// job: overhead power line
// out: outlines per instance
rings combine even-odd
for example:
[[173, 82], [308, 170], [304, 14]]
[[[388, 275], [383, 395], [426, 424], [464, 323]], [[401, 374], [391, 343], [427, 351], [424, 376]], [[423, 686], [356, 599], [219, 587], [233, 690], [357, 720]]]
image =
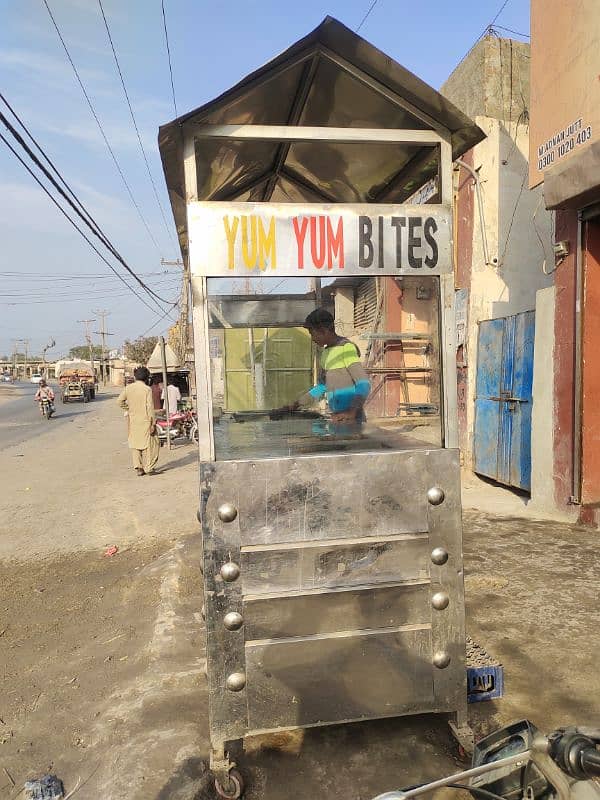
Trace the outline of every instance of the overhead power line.
[[161, 253], [161, 249], [148, 224], [134, 196], [130, 186], [112, 148], [82, 80], [64, 40], [55, 18], [51, 10], [47, 0], [43, 0], [60, 41], [87, 103], [99, 129], [102, 137], [118, 172], [133, 204], [147, 232], [159, 254]]
[[[161, 302], [168, 304], [172, 302], [161, 297], [144, 282], [126, 262], [88, 212], [83, 213], [80, 209], [83, 205], [78, 199], [76, 204], [69, 196], [35, 154], [4, 114], [0, 110], [0, 119], [9, 131], [13, 137], [54, 187], [91, 231], [102, 243], [131, 276], [147, 293]], [[69, 188], [70, 195], [75, 196], [73, 190]], [[24, 162], [19, 158], [22, 164]]]
[[511, 0], [504, 0], [498, 11], [492, 20], [483, 30], [477, 38], [473, 43], [465, 55], [460, 59], [459, 64], [466, 59], [473, 49], [477, 44], [493, 27], [497, 20], [500, 16], [510, 1]]
[[164, 30], [166, 47], [169, 69], [172, 93], [175, 115], [175, 119], [179, 116], [178, 114], [176, 100], [173, 77], [171, 57], [165, 10], [165, 0], [161, 0], [163, 24]]
[[146, 336], [148, 333], [154, 329], [167, 317], [169, 312], [168, 312], [162, 316], [137, 338], [142, 338]]
[[171, 242], [175, 245], [174, 237], [167, 221], [154, 179], [151, 172], [148, 160], [142, 141], [140, 133], [124, 79], [123, 75], [112, 37], [105, 12], [102, 4], [102, 0], [98, 0], [98, 2], [117, 69], [132, 121], [146, 168], [153, 190], [163, 221], [166, 230]]
[[378, 0], [373, 0], [370, 6], [367, 11], [364, 15], [360, 23], [356, 29], [356, 33], [358, 33], [372, 12], [377, 4]]
[[[135, 290], [105, 257], [98, 249], [85, 233], [65, 210], [11, 144], [1, 132], [0, 138], [18, 160], [30, 174], [58, 209], [87, 242], [100, 258], [136, 297], [154, 313], [156, 313], [154, 308]], [[157, 301], [151, 298], [156, 304]]]

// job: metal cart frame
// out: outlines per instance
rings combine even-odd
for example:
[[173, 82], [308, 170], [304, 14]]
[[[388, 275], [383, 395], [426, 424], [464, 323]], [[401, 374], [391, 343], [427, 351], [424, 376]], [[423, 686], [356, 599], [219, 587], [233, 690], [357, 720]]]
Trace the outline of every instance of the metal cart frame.
[[[200, 460], [200, 490], [211, 747], [211, 767], [224, 787], [232, 765], [228, 743], [261, 732], [428, 712], [445, 713], [460, 742], [468, 748], [472, 737], [466, 721], [466, 679], [459, 455], [457, 451], [457, 414], [452, 226], [453, 159], [483, 137], [480, 130], [451, 107], [452, 126], [398, 95], [363, 67], [349, 58], [350, 46], [372, 47], [335, 21], [329, 20], [286, 54], [285, 70], [303, 65], [304, 82], [297, 93], [288, 125], [206, 123], [206, 107], [163, 130], [161, 148], [168, 184], [173, 173], [168, 150], [175, 147], [184, 178], [178, 200], [171, 198], [192, 280]], [[231, 213], [271, 214], [284, 229], [294, 214], [366, 216], [432, 214], [441, 237], [438, 262], [430, 267], [362, 267], [346, 261], [344, 275], [435, 275], [439, 281], [442, 447], [400, 451], [345, 453], [227, 461], [215, 461], [209, 338], [209, 277], [235, 276], [241, 267], [227, 262], [218, 219]], [[198, 190], [202, 149], [218, 141], [225, 150], [250, 143], [271, 143], [277, 148], [276, 171], [295, 143], [405, 145], [438, 150], [438, 203], [410, 207], [397, 202], [337, 203], [328, 195], [313, 204], [267, 202], [274, 183], [261, 177], [238, 182], [238, 189], [209, 195]], [[324, 58], [400, 106], [424, 127], [416, 129], [306, 126], [297, 124], [320, 58]], [[265, 185], [261, 203], [237, 202], [240, 193]], [[278, 257], [277, 276], [298, 276], [298, 265]], [[347, 50], [323, 43], [324, 33], [346, 37]], [[257, 85], [269, 65], [247, 80], [245, 86]], [[456, 144], [456, 120], [463, 125], [461, 145]], [[318, 269], [306, 267], [300, 275], [319, 277]], [[242, 84], [228, 95], [235, 100], [242, 92]]]

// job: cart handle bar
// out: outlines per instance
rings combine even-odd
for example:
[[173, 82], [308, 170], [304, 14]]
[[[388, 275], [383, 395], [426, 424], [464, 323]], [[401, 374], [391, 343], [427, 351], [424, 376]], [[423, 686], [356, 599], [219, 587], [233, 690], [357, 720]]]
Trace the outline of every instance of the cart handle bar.
[[435, 790], [453, 783], [465, 782], [464, 780], [478, 776], [502, 767], [521, 763], [525, 764], [531, 758], [531, 750], [527, 751], [492, 762], [488, 764], [481, 765], [411, 789], [405, 791], [397, 790], [386, 792], [377, 796], [374, 800], [407, 800]]

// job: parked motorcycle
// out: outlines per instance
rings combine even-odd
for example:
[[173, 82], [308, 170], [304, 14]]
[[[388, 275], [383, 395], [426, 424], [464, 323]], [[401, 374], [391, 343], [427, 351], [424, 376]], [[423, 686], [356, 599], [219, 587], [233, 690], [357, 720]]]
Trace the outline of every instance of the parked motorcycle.
[[469, 791], [475, 800], [600, 800], [600, 786], [596, 780], [600, 775], [600, 729], [568, 727], [556, 730], [548, 736], [543, 736], [531, 722], [523, 720], [495, 732], [476, 744], [471, 768], [431, 783], [388, 792], [380, 795], [373, 800], [408, 800], [445, 786]]
[[176, 411], [169, 415], [169, 423], [165, 417], [157, 417], [156, 424], [159, 440], [161, 447], [167, 440], [167, 431], [169, 430], [171, 440], [179, 438], [186, 438], [192, 441], [198, 441], [197, 434], [197, 427], [196, 414], [193, 410]]

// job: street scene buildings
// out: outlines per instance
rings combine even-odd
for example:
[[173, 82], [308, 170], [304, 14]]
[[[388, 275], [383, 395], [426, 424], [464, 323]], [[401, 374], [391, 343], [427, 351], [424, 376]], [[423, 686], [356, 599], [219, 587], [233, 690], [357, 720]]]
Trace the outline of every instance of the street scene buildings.
[[[481, 800], [565, 800], [598, 792], [600, 726], [598, 647], [599, 420], [596, 405], [600, 239], [599, 82], [600, 11], [593, 0], [461, 4], [451, 12], [436, 0], [414, 15], [412, 39], [385, 0], [305, 10], [264, 28], [251, 54], [241, 46], [242, 28], [258, 32], [256, 19], [216, 9], [158, 7], [44, 0], [44, 22], [19, 10], [7, 14], [7, 96], [0, 95], [5, 206], [0, 209], [7, 254], [0, 272], [0, 476], [0, 655], [0, 797], [50, 798], [282, 800], [288, 796], [396, 800], [461, 791]], [[65, 106], [60, 130], [48, 122], [43, 87]], [[66, 74], [82, 94], [87, 120], [74, 116]], [[189, 34], [200, 23], [219, 32], [199, 50]], [[109, 155], [128, 207], [104, 180]], [[113, 117], [117, 96], [127, 117], [126, 136]], [[22, 197], [36, 209], [23, 234]], [[70, 240], [54, 239], [58, 225], [70, 226]], [[50, 33], [63, 61], [46, 51]], [[75, 137], [93, 156], [67, 145]]]

